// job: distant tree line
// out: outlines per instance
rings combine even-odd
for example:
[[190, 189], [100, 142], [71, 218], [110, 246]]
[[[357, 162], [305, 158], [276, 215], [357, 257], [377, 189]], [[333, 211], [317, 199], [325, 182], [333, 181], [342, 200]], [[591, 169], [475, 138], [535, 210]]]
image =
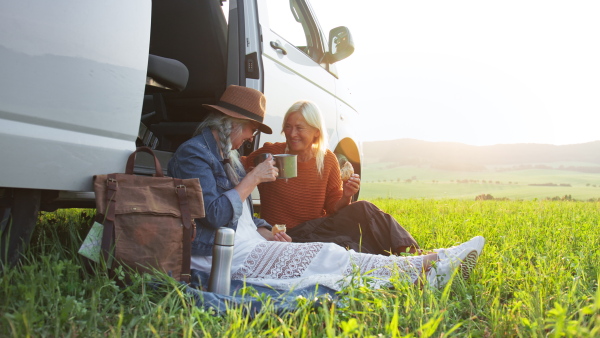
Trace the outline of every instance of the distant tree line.
[[[477, 201], [498, 200], [502, 201], [505, 200], [510, 200], [509, 198], [503, 197], [499, 198], [495, 198], [490, 194], [481, 194], [476, 196], [475, 200]], [[561, 197], [559, 196], [551, 197], [547, 197], [542, 200], [553, 201], [580, 201], [575, 199], [569, 194]], [[582, 201], [593, 202], [600, 202], [600, 198], [590, 198], [586, 200], [582, 200]]]
[[475, 200], [477, 201], [482, 200], [510, 200], [510, 199], [505, 197], [499, 198], [495, 198], [490, 194], [481, 194], [477, 196], [476, 196]]
[[504, 167], [495, 169], [498, 171], [510, 171], [519, 170], [542, 169], [557, 170], [570, 171], [589, 173], [600, 173], [600, 166], [567, 166], [561, 165], [557, 167], [547, 165], [537, 164], [539, 165], [525, 164], [520, 165], [516, 165], [511, 167]]
[[[466, 184], [494, 184], [498, 185], [502, 184], [515, 185], [519, 184], [519, 182], [514, 181], [509, 181], [505, 183], [497, 180], [496, 181], [492, 180], [465, 179], [457, 179], [455, 180], [450, 180], [449, 183]], [[404, 179], [400, 178], [392, 179], [381, 179], [369, 181], [367, 180], [362, 181], [365, 183], [387, 183], [388, 181], [391, 183], [395, 182], [402, 183], [400, 182], [408, 183], [417, 182], [418, 180], [416, 176], [412, 176], [411, 178]], [[548, 182], [546, 183], [532, 183], [527, 185], [530, 186], [566, 187], [572, 187], [572, 185], [567, 183], [556, 183]], [[439, 180], [432, 179], [430, 182], [436, 184], [441, 182]], [[591, 187], [597, 187], [596, 184], [587, 183], [586, 186]]]

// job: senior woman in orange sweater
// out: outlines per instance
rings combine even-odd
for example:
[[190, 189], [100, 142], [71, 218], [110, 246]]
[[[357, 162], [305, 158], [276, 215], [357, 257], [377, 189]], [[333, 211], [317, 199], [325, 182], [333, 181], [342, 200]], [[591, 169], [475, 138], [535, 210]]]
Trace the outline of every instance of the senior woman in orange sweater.
[[309, 101], [299, 101], [292, 105], [286, 113], [282, 127], [286, 139], [285, 143], [267, 143], [244, 159], [244, 163], [247, 169], [252, 168], [256, 156], [263, 153], [297, 155], [298, 165], [296, 178], [258, 184], [261, 200], [261, 218], [272, 224], [287, 224], [287, 234], [296, 242], [332, 242], [358, 252], [387, 255], [408, 252], [413, 253], [419, 251], [419, 246], [412, 236], [390, 215], [385, 213], [368, 201], [351, 202], [353, 196], [358, 192], [360, 185], [360, 176], [355, 174], [345, 182], [341, 181], [339, 164], [334, 153], [327, 149], [328, 136], [321, 113], [316, 105]]

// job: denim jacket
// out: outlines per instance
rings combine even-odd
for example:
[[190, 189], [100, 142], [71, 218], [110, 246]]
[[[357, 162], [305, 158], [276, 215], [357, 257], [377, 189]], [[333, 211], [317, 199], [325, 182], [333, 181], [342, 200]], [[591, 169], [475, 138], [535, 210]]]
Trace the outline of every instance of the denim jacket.
[[[198, 178], [202, 188], [205, 212], [205, 218], [196, 219], [197, 227], [196, 237], [192, 244], [192, 255], [201, 256], [211, 256], [216, 232], [219, 227], [228, 227], [236, 230], [243, 207], [241, 198], [226, 175], [222, 162], [223, 159], [218, 148], [217, 143], [210, 129], [205, 127], [200, 133], [181, 145], [168, 163], [168, 175], [177, 178]], [[252, 216], [256, 227], [267, 227], [270, 231], [271, 227], [266, 221]], [[253, 216], [253, 210], [250, 195], [246, 201], [249, 205], [250, 210]], [[240, 177], [244, 177], [246, 172], [240, 172]]]

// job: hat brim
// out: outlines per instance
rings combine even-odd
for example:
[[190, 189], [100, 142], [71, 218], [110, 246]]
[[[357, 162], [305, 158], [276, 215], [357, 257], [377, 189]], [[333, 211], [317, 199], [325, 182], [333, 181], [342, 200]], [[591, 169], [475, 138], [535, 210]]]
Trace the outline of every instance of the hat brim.
[[258, 129], [263, 133], [268, 134], [272, 134], [272, 130], [270, 127], [263, 123], [236, 112], [232, 110], [216, 105], [203, 104], [203, 106], [212, 110], [215, 111], [225, 114], [234, 118], [246, 120], [248, 120], [259, 124]]

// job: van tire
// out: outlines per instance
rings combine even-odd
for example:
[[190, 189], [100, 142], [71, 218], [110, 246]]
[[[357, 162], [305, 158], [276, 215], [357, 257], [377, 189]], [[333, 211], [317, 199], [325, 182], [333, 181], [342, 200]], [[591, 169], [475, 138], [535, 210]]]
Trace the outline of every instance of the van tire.
[[9, 197], [9, 204], [0, 208], [0, 212], [2, 228], [0, 240], [0, 267], [4, 268], [14, 266], [28, 247], [37, 222], [41, 198], [41, 190], [29, 189], [12, 189], [12, 198]]

